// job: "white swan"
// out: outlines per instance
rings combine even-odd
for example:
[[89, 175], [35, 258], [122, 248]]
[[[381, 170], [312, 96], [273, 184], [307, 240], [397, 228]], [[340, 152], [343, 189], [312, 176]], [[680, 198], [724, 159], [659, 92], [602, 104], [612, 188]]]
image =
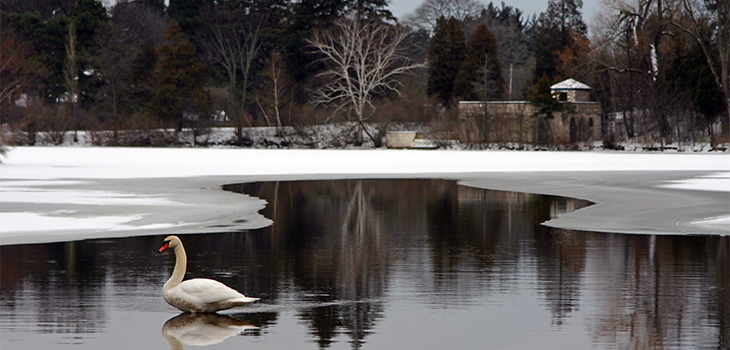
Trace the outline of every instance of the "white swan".
[[210, 279], [199, 278], [183, 281], [186, 270], [187, 260], [186, 254], [181, 241], [176, 235], [166, 237], [159, 251], [162, 252], [168, 248], [173, 248], [176, 256], [176, 262], [172, 275], [163, 287], [163, 297], [166, 302], [184, 312], [201, 313], [214, 312], [248, 304], [260, 299], [245, 296], [220, 282]]

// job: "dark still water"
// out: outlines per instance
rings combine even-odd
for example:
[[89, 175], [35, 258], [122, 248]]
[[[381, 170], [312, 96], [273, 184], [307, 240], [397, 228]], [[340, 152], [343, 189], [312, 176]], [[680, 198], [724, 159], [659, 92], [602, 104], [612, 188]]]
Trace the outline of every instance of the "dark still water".
[[187, 278], [211, 277], [262, 301], [217, 315], [181, 315], [161, 299], [161, 288], [173, 269], [174, 256], [157, 251], [164, 236], [156, 236], [0, 247], [0, 345], [2, 349], [160, 349], [210, 345], [209, 349], [449, 349], [615, 349], [720, 349], [730, 347], [730, 243], [727, 237], [681, 237], [605, 234], [549, 229], [538, 224], [557, 215], [590, 204], [581, 200], [475, 189], [440, 180], [341, 180], [331, 181], [273, 182], [226, 186], [227, 190], [240, 191], [268, 200], [269, 204], [262, 214], [275, 221], [272, 227], [253, 231], [200, 235], [181, 235], [189, 257]]

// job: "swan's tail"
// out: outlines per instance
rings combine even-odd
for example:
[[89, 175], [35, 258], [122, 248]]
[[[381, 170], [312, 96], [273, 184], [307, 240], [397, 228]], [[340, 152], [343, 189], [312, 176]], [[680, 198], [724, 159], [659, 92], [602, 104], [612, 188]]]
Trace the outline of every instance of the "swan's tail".
[[260, 300], [260, 298], [248, 297], [244, 297], [240, 298], [232, 299], [231, 302], [233, 302], [239, 305], [244, 305]]

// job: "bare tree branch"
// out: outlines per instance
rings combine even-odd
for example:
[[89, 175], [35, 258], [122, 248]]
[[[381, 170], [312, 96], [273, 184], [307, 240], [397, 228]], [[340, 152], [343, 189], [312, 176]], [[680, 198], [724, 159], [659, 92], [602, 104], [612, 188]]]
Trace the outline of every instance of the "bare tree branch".
[[406, 17], [404, 22], [417, 28], [427, 30], [430, 34], [436, 26], [436, 20], [441, 17], [449, 18], [453, 17], [462, 22], [470, 16], [476, 17], [484, 7], [480, 1], [474, 0], [425, 0], [414, 12]]
[[314, 37], [308, 43], [323, 57], [319, 60], [329, 67], [316, 76], [326, 83], [313, 91], [314, 102], [318, 104], [335, 104], [338, 112], [344, 110], [353, 111], [361, 123], [366, 117], [366, 109], [374, 107], [372, 100], [376, 93], [389, 92], [400, 95], [401, 83], [398, 79], [399, 76], [424, 65], [410, 62], [401, 46], [410, 31], [400, 26], [393, 26], [378, 22], [369, 22], [363, 23], [350, 18], [345, 18], [336, 22], [331, 30], [315, 32]]
[[682, 0], [682, 4], [684, 9], [690, 17], [692, 28], [688, 28], [680, 23], [671, 20], [671, 24], [692, 37], [696, 41], [702, 50], [715, 81], [724, 95], [725, 101], [727, 118], [723, 120], [726, 124], [725, 131], [730, 134], [730, 5], [727, 0], [720, 0], [715, 4], [716, 18], [715, 31], [717, 43], [715, 43], [720, 64], [719, 71], [713, 59], [714, 56], [707, 42], [709, 38], [702, 36], [707, 32], [704, 31], [699, 18], [700, 17], [691, 0]]
[[38, 62], [34, 60], [32, 56], [22, 42], [12, 33], [8, 31], [2, 34], [0, 41], [0, 103], [10, 102], [13, 95], [17, 92], [21, 92], [28, 88], [36, 81], [40, 78], [42, 68]]
[[[232, 117], [235, 127], [239, 143], [243, 137], [244, 110], [248, 96], [249, 81], [252, 65], [260, 50], [262, 44], [260, 36], [261, 32], [260, 26], [241, 19], [242, 13], [232, 10], [228, 12], [219, 9], [212, 12], [208, 27], [209, 33], [209, 50], [212, 54], [213, 61], [223, 67], [228, 77], [228, 89], [231, 105], [226, 112]], [[242, 81], [239, 83], [239, 76]], [[217, 13], [217, 17], [212, 15]]]

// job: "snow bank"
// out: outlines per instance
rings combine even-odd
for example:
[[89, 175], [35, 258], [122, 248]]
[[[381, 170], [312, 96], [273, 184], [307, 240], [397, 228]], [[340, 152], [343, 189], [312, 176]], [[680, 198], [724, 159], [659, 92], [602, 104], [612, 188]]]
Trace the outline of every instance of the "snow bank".
[[53, 179], [93, 179], [156, 178], [231, 175], [265, 175], [389, 174], [507, 172], [566, 171], [707, 171], [730, 172], [730, 154], [632, 153], [610, 152], [550, 152], [402, 150], [283, 150], [156, 148], [32, 147], [20, 147], [10, 150], [1, 168], [0, 179], [34, 180]]

